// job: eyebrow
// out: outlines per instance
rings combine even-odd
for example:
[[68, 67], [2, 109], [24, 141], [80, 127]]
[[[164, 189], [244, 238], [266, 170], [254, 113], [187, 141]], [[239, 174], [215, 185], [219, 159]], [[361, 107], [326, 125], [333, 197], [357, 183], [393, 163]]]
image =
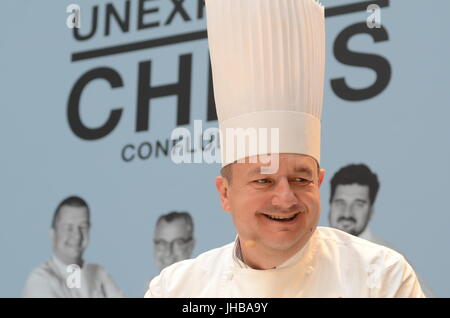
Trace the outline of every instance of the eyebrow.
[[296, 167], [294, 170], [295, 173], [305, 173], [312, 178], [313, 174], [312, 170], [310, 168], [302, 167]]
[[261, 174], [261, 170], [262, 166], [257, 166], [259, 167], [256, 167], [252, 169], [249, 170], [248, 175], [249, 176], [257, 175], [258, 173], [258, 175]]
[[[296, 167], [294, 170], [295, 173], [306, 173], [308, 176], [312, 178], [313, 177], [313, 173], [311, 169], [310, 168], [302, 167]], [[251, 169], [248, 173], [248, 175], [251, 176], [258, 174], [258, 175], [261, 174], [261, 170], [262, 166], [261, 166]]]
[[[367, 203], [369, 200], [357, 198], [358, 199], [353, 200], [355, 201], [365, 203]], [[332, 202], [341, 201], [346, 201], [342, 198], [334, 198], [333, 197]]]
[[63, 221], [59, 224], [68, 225], [74, 225], [72, 224], [81, 225], [87, 225], [85, 224], [89, 225], [90, 224], [89, 221], [85, 221], [78, 223], [67, 222], [67, 221], [65, 222]]

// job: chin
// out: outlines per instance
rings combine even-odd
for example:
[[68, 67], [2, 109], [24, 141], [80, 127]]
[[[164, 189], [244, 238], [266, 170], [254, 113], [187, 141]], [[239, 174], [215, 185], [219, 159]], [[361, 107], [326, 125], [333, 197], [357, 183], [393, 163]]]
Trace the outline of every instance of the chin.
[[66, 250], [66, 255], [74, 259], [78, 259], [82, 257], [83, 251], [82, 249], [76, 249], [72, 248], [68, 250]]
[[273, 249], [278, 250], [288, 250], [292, 248], [297, 245], [302, 238], [302, 236], [298, 237], [278, 237], [265, 242], [265, 245]]

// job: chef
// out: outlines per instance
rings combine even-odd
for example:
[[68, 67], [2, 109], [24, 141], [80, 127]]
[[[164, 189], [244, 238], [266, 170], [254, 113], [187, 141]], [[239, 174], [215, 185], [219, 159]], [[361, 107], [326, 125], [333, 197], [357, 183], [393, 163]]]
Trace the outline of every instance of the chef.
[[320, 138], [325, 62], [325, 30], [324, 7], [314, 0], [206, 0], [208, 37], [221, 142], [222, 169], [216, 183], [223, 209], [230, 213], [237, 232], [235, 242], [206, 252], [193, 259], [178, 262], [166, 268], [150, 282], [146, 297], [410, 297], [424, 297], [414, 271], [402, 255], [388, 248], [369, 242], [336, 229], [317, 226], [320, 215], [320, 188], [326, 172], [320, 168]]

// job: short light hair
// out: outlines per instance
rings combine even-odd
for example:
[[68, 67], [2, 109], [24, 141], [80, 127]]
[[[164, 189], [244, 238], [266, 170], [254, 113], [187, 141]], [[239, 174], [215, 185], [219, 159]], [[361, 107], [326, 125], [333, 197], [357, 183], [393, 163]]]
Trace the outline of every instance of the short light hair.
[[[61, 209], [64, 206], [79, 207], [85, 207], [87, 211], [88, 221], [90, 218], [90, 210], [88, 205], [85, 200], [77, 196], [71, 196], [64, 199], [64, 200], [59, 203], [53, 215], [51, 226], [54, 230], [56, 228], [56, 224], [59, 218], [60, 213]], [[89, 223], [90, 225], [90, 220]]]
[[222, 177], [226, 179], [227, 180], [229, 184], [231, 184], [232, 178], [232, 164], [229, 164], [221, 168], [220, 172]]
[[184, 211], [182, 212], [173, 211], [166, 214], [161, 215], [158, 219], [156, 223], [156, 228], [162, 221], [166, 221], [168, 223], [172, 222], [178, 219], [180, 219], [184, 220], [189, 227], [190, 228], [190, 232], [193, 233], [194, 231], [194, 226], [192, 216], [187, 212]]

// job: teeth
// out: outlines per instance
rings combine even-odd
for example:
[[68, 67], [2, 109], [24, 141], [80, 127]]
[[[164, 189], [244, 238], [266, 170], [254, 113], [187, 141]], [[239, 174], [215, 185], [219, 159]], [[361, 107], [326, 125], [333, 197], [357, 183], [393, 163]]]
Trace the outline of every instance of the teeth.
[[294, 215], [290, 217], [283, 217], [271, 215], [267, 215], [269, 218], [277, 220], [286, 220], [294, 218], [297, 215]]
[[287, 218], [275, 216], [269, 216], [269, 217], [274, 219], [278, 219], [282, 220], [283, 219], [287, 219]]

